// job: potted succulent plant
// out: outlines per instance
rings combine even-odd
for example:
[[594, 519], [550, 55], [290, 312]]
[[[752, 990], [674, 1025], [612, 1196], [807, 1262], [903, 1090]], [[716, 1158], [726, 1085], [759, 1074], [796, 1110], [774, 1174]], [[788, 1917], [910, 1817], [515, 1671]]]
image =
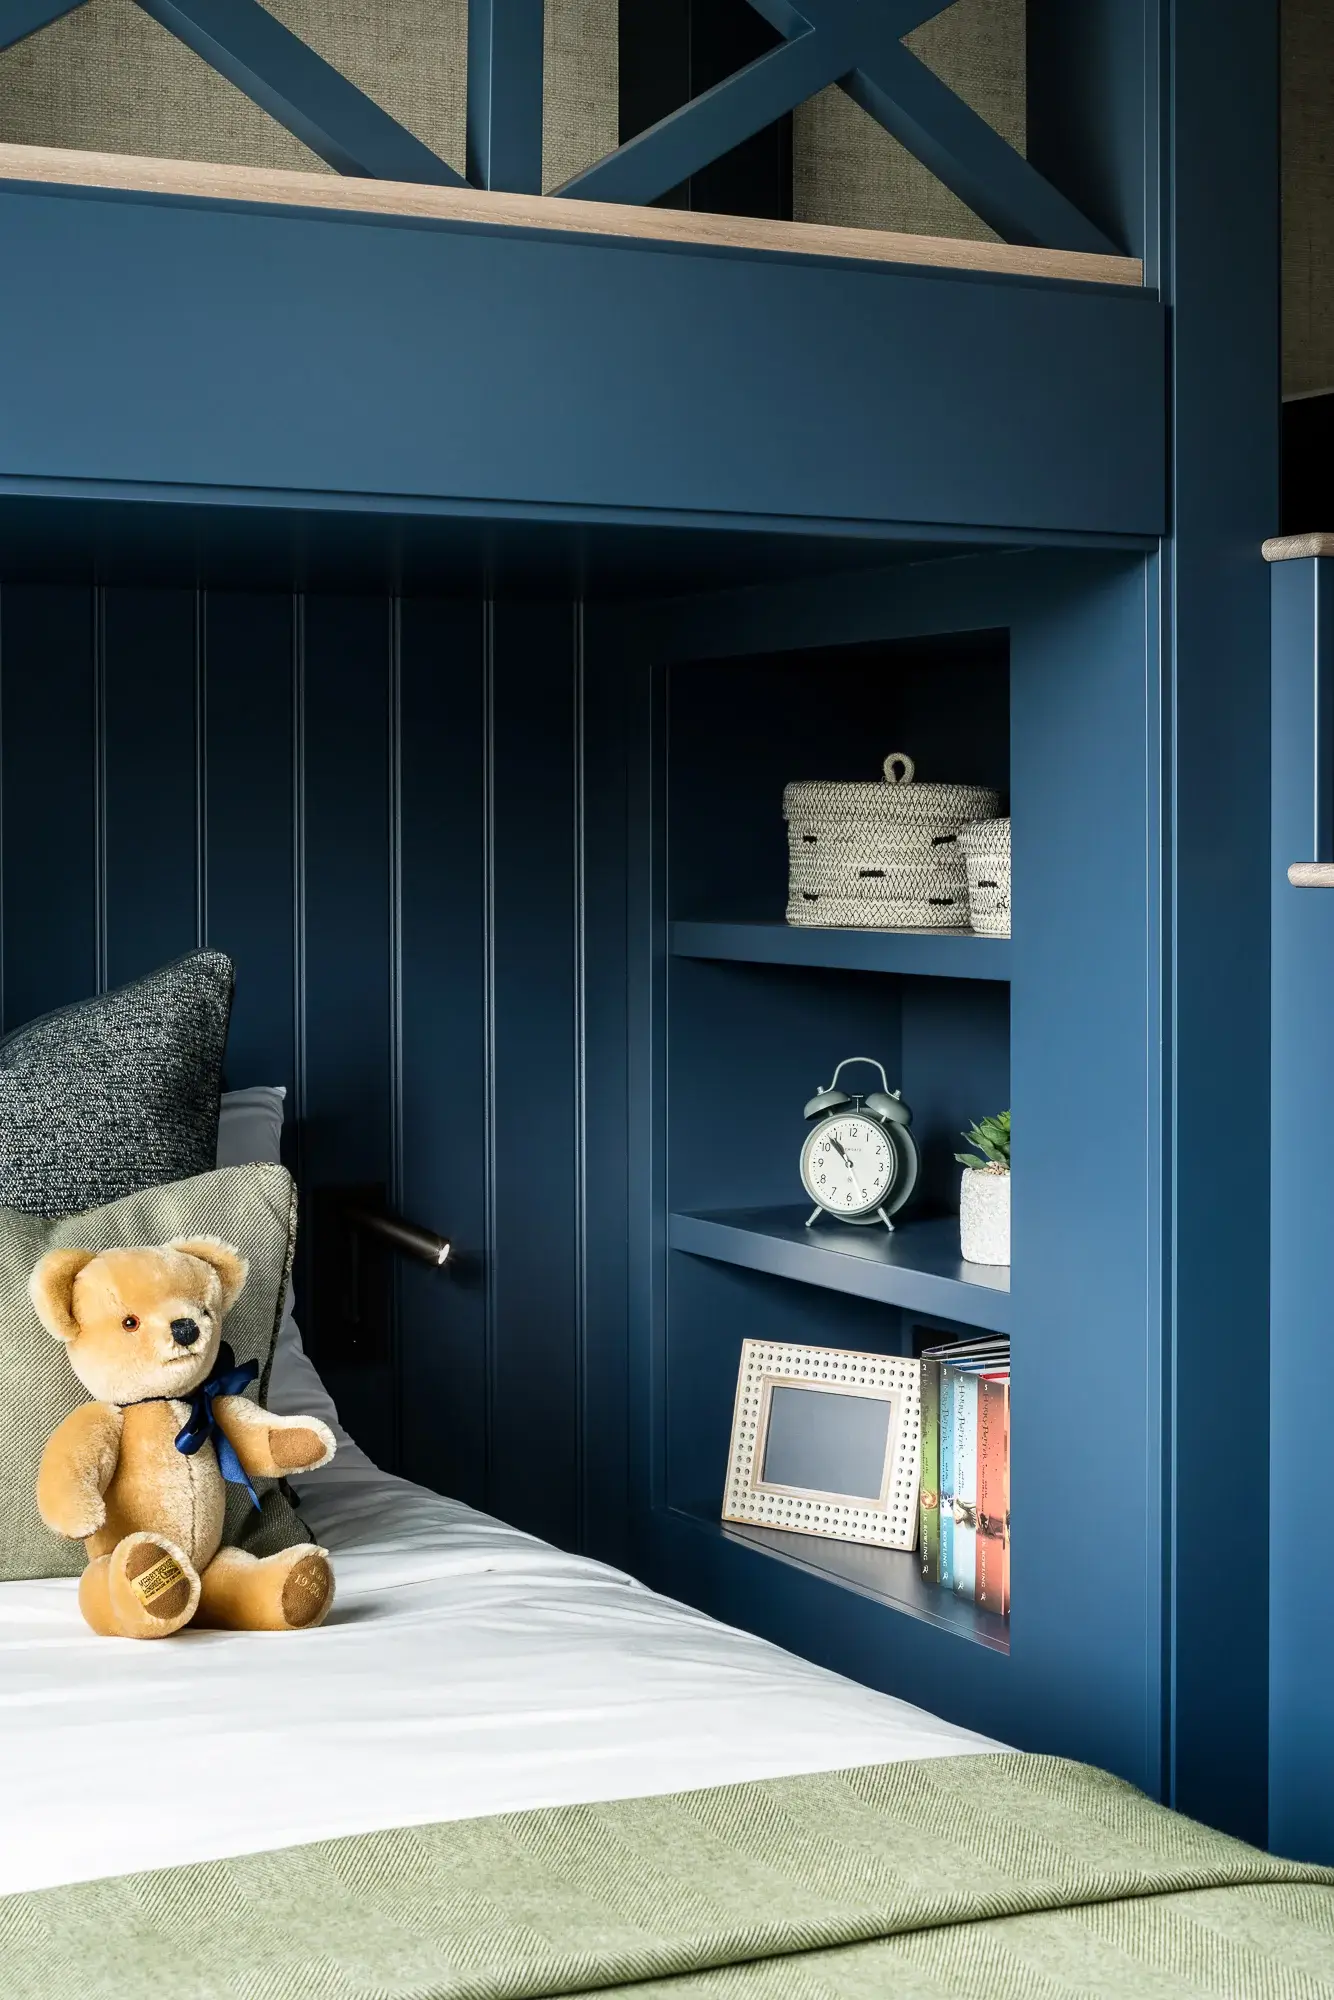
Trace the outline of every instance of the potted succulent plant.
[[955, 1154], [963, 1169], [960, 1213], [961, 1255], [967, 1262], [1008, 1267], [1010, 1263], [1010, 1110], [984, 1118], [962, 1136], [976, 1151]]

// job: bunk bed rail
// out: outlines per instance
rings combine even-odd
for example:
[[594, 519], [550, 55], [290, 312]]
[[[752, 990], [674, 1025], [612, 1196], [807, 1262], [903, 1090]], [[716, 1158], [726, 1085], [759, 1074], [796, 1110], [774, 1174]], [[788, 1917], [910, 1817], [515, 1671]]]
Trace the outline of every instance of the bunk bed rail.
[[[554, 191], [569, 199], [649, 205], [835, 83], [1008, 243], [1106, 256], [1119, 255], [1120, 247], [906, 47], [903, 38], [946, 10], [943, 0], [747, 0], [774, 33], [773, 47], [600, 158]], [[338, 172], [360, 177], [542, 195], [543, 0], [468, 0], [466, 179], [254, 0], [135, 0], [141, 8]], [[0, 0], [0, 49], [10, 46], [86, 5], [85, 0]]]
[[[994, 244], [948, 245], [837, 229], [330, 176], [18, 149], [0, 153], [0, 209], [9, 286], [26, 310], [0, 317], [0, 373], [24, 389], [0, 406], [0, 510], [74, 498], [91, 507], [126, 501], [388, 515], [398, 520], [585, 522], [634, 509], [633, 525], [821, 533], [955, 545], [1157, 535], [1164, 525], [1163, 305], [1142, 285], [1107, 282], [1118, 261]], [[88, 339], [88, 298], [104, 304], [96, 340]], [[1096, 267], [1077, 282], [1065, 265]]]

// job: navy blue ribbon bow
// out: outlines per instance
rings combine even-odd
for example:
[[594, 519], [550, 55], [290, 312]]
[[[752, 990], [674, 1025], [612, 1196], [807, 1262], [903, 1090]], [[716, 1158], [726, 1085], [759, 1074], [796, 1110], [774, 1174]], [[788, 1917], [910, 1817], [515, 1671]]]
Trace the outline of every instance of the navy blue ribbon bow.
[[187, 1398], [191, 1413], [174, 1440], [177, 1451], [187, 1455], [196, 1454], [208, 1440], [212, 1439], [224, 1482], [244, 1485], [255, 1508], [260, 1506], [257, 1494], [232, 1445], [218, 1423], [213, 1408], [216, 1397], [238, 1395], [258, 1377], [259, 1367], [255, 1359], [238, 1365], [230, 1345], [224, 1341], [219, 1346], [214, 1373]]

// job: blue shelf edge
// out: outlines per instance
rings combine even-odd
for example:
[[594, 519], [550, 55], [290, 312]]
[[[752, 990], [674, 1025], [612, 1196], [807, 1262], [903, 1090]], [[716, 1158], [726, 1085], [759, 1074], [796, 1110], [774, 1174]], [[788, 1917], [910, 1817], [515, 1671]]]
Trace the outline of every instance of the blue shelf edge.
[[954, 1217], [904, 1223], [891, 1235], [879, 1228], [854, 1228], [831, 1221], [805, 1229], [806, 1207], [780, 1207], [672, 1214], [669, 1219], [669, 1248], [1007, 1335], [1011, 1330], [1009, 1269], [965, 1264], [958, 1254], [958, 1223]]
[[671, 1509], [673, 1516], [699, 1530], [790, 1566], [961, 1639], [1006, 1656], [1010, 1653], [1009, 1621], [927, 1583], [921, 1576], [917, 1553], [837, 1541], [754, 1525], [715, 1521], [680, 1509]]
[[671, 925], [671, 948], [673, 956], [743, 962], [867, 971], [918, 976], [1010, 981], [1011, 940], [968, 932], [898, 931], [805, 928], [780, 922], [736, 922], [677, 920]]

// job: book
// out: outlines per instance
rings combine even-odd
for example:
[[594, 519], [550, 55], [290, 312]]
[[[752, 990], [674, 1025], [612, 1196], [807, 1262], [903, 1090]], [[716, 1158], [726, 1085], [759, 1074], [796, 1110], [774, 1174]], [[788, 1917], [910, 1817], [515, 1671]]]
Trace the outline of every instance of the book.
[[1005, 1617], [1010, 1613], [1009, 1444], [1009, 1370], [984, 1375], [979, 1382], [978, 1453], [979, 1494], [976, 1569], [976, 1603]]
[[958, 1363], [975, 1360], [980, 1361], [995, 1358], [1000, 1367], [1008, 1364], [1010, 1344], [1008, 1336], [990, 1335], [966, 1341], [956, 1341], [924, 1346], [921, 1350], [922, 1358], [937, 1358]]
[[939, 1439], [941, 1362], [937, 1356], [929, 1355], [921, 1359], [920, 1397], [921, 1429], [919, 1506], [919, 1544], [922, 1576], [929, 1582], [938, 1583], [940, 1579], [940, 1529], [939, 1492], [940, 1468]]
[[970, 1601], [975, 1598], [978, 1482], [978, 1449], [977, 1428], [979, 1376], [972, 1364], [949, 1365], [945, 1372], [952, 1376], [953, 1464], [953, 1537], [952, 1588], [955, 1594]]
[[938, 1420], [939, 1470], [938, 1516], [939, 1520], [939, 1583], [942, 1588], [952, 1590], [954, 1583], [954, 1456], [955, 1442], [954, 1395], [955, 1373], [945, 1365], [941, 1367]]
[[[954, 1360], [957, 1348], [943, 1348], [922, 1358], [941, 1361], [938, 1428], [939, 1448], [938, 1506], [939, 1534], [939, 1582], [943, 1588], [956, 1589], [956, 1562], [961, 1518], [956, 1486], [960, 1475], [958, 1420], [958, 1387], [961, 1382], [974, 1381], [975, 1371], [986, 1365], [975, 1344], [970, 1344], [970, 1350], [962, 1360]], [[975, 1489], [975, 1472], [966, 1468], [963, 1475], [967, 1488]], [[970, 1565], [969, 1574], [971, 1580], [971, 1550], [964, 1544]], [[975, 1406], [970, 1435], [975, 1437]], [[970, 1579], [967, 1593], [971, 1598], [973, 1585]], [[1003, 1359], [1003, 1348], [996, 1352]]]
[[[1009, 1339], [1000, 1335], [927, 1347], [922, 1354], [923, 1490], [934, 1494], [934, 1507], [923, 1501], [919, 1507], [923, 1576], [965, 1599], [996, 1609], [1009, 1605], [1008, 1426]], [[928, 1438], [934, 1431], [935, 1459]], [[989, 1512], [983, 1505], [983, 1476]], [[993, 1528], [988, 1539], [984, 1513]]]

